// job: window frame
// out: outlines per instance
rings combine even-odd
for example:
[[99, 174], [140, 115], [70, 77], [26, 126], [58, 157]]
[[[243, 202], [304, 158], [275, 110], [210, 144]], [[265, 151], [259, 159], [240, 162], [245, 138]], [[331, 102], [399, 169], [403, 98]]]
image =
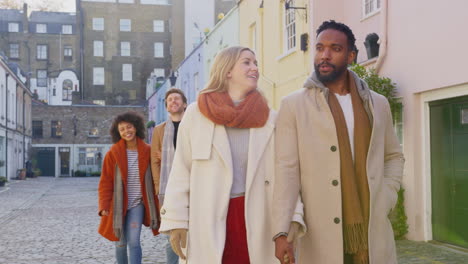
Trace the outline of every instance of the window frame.
[[36, 33], [42, 34], [46, 34], [47, 32], [47, 24], [41, 23], [37, 23], [36, 26]]
[[133, 72], [132, 68], [132, 64], [122, 64], [122, 81], [133, 81], [133, 75], [132, 77]]
[[[119, 22], [119, 31], [122, 32], [131, 32], [132, 25], [131, 20], [132, 19], [120, 19]], [[128, 24], [127, 25], [123, 22], [128, 22]]]
[[47, 60], [48, 58], [48, 45], [46, 44], [37, 44], [36, 47], [36, 59], [39, 60]]
[[[105, 72], [104, 67], [93, 67], [93, 85], [104, 85], [105, 83]], [[102, 69], [102, 78], [100, 75]], [[100, 78], [95, 78], [98, 77]]]
[[160, 33], [164, 33], [165, 31], [165, 21], [163, 20], [153, 20], [153, 32]]
[[[36, 86], [39, 87], [47, 87], [47, 81], [48, 77], [47, 74], [47, 70], [43, 69], [40, 69], [36, 70]], [[45, 76], [43, 76], [39, 73], [45, 73]]]
[[[155, 42], [154, 45], [154, 57], [157, 58], [164, 58], [164, 42]], [[159, 48], [160, 46], [160, 50]]]
[[[63, 24], [62, 26], [61, 33], [63, 34], [70, 35], [68, 34], [73, 34], [73, 28], [71, 24]], [[66, 29], [68, 30], [63, 30]]]
[[[297, 45], [297, 41], [296, 18], [295, 9], [287, 9], [289, 10], [284, 10], [283, 23], [283, 50], [285, 54], [290, 52], [296, 49]], [[290, 5], [294, 6], [295, 2], [295, 0], [289, 0]]]
[[[131, 55], [131, 42], [127, 41], [124, 41], [120, 42], [120, 55], [126, 57], [132, 56]], [[124, 47], [124, 46], [128, 44], [128, 47]]]
[[[12, 59], [19, 59], [20, 55], [20, 47], [19, 43], [9, 43], [9, 58]], [[16, 47], [16, 53], [12, 53], [12, 46], [15, 45], [16, 45], [17, 49]], [[14, 56], [15, 55], [17, 56]]]
[[93, 43], [93, 56], [96, 57], [104, 57], [104, 48], [103, 41], [99, 40], [94, 40]]
[[[92, 20], [92, 29], [95, 31], [104, 31], [105, 27], [105, 22], [104, 18], [100, 17], [93, 17]], [[99, 22], [103, 21], [102, 22], [102, 23]]]
[[[19, 32], [19, 23], [17, 22], [8, 22], [8, 32], [14, 33], [15, 32]], [[12, 26], [16, 26], [16, 30], [12, 30]]]

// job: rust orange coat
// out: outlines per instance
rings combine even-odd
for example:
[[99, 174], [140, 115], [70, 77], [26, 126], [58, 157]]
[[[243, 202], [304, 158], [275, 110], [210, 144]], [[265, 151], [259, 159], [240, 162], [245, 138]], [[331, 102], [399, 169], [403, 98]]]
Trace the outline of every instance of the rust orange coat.
[[[127, 189], [127, 182], [128, 168], [126, 146], [125, 140], [121, 139], [120, 141], [113, 145], [106, 155], [103, 163], [101, 176], [98, 189], [99, 206], [98, 210], [99, 214], [104, 210], [110, 211], [108, 216], [101, 216], [101, 219], [98, 231], [102, 236], [112, 241], [118, 241], [119, 239], [114, 235], [113, 226], [113, 195], [115, 171], [115, 165], [117, 165], [121, 171], [123, 186], [123, 210], [122, 215], [125, 220], [125, 217], [128, 206], [128, 202], [126, 198], [128, 196]], [[144, 179], [146, 171], [150, 165], [150, 146], [138, 137], [137, 140], [138, 160], [140, 181], [142, 189], [143, 203], [145, 207], [145, 213], [143, 223], [145, 226], [149, 226], [150, 220], [149, 204], [146, 195], [146, 187]], [[155, 195], [154, 199], [158, 210], [159, 204], [157, 196]], [[153, 230], [153, 234], [157, 236], [158, 230]], [[158, 223], [160, 218], [158, 213]]]

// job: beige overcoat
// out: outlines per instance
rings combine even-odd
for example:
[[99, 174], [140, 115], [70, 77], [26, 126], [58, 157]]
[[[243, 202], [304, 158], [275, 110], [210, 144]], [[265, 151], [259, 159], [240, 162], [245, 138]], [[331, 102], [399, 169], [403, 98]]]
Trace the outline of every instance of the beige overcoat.
[[[342, 210], [339, 151], [337, 135], [333, 117], [327, 102], [329, 90], [317, 80], [314, 73], [306, 83], [304, 88], [293, 93], [283, 99], [278, 115], [276, 133], [276, 176], [273, 203], [275, 204], [273, 214], [274, 234], [288, 231], [290, 223], [296, 204], [296, 200], [299, 194], [304, 204], [304, 216], [307, 232], [298, 242], [298, 264], [339, 264], [343, 262]], [[388, 214], [397, 202], [397, 192], [401, 183], [404, 160], [398, 140], [394, 131], [389, 104], [385, 97], [368, 89], [367, 84], [351, 72], [372, 124], [372, 132], [367, 161], [367, 172], [370, 194], [369, 255], [371, 264], [397, 264], [395, 245], [391, 224], [388, 218]]]
[[[217, 125], [202, 115], [196, 103], [189, 105], [179, 127], [177, 147], [165, 195], [165, 201], [161, 210], [162, 223], [159, 231], [166, 233], [170, 230], [179, 228], [188, 229], [187, 264], [221, 264], [224, 249], [226, 234], [226, 220], [233, 177], [232, 158], [227, 134], [224, 125]], [[264, 127], [250, 129], [249, 144], [247, 156], [248, 160], [245, 195], [245, 217], [249, 254], [251, 263], [264, 264], [274, 264], [279, 263], [274, 256], [274, 244], [271, 237], [272, 229], [272, 200], [274, 180], [274, 132], [276, 113], [270, 110], [269, 118]], [[296, 211], [296, 216], [303, 214]], [[298, 203], [294, 205], [299, 209]]]

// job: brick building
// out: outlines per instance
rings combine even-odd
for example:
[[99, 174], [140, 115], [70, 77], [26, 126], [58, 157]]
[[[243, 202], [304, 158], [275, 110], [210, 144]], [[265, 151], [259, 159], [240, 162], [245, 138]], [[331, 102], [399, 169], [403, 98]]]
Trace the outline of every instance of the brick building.
[[135, 111], [141, 113], [144, 117], [146, 114], [146, 107], [83, 105], [61, 106], [49, 106], [35, 100], [32, 107], [34, 114], [32, 125], [32, 135], [34, 140], [33, 151], [36, 161], [33, 161], [37, 168], [41, 169], [42, 176], [72, 176], [73, 172], [82, 171], [89, 173], [100, 171], [102, 159], [112, 144], [109, 130], [113, 120], [117, 115], [127, 111]]
[[16, 62], [26, 73], [26, 85], [36, 94], [37, 98], [50, 104], [59, 105], [71, 105], [71, 92], [80, 90], [78, 77], [80, 73], [79, 69], [80, 62], [78, 54], [79, 40], [77, 36], [76, 17], [75, 13], [34, 11], [28, 16], [27, 4], [24, 4], [23, 10], [0, 9], [0, 49], [8, 56], [10, 61]]
[[84, 98], [97, 104], [110, 105], [144, 104], [146, 97], [146, 81], [152, 72], [164, 78], [170, 74], [173, 67], [183, 60], [183, 38], [184, 22], [183, 14], [184, 2], [179, 0], [77, 0], [77, 15], [81, 21], [83, 41], [84, 55], [83, 74]]

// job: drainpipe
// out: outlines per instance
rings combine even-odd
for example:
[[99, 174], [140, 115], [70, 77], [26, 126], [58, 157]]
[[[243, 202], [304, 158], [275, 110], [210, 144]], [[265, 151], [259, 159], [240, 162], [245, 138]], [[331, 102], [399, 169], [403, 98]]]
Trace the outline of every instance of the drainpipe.
[[9, 93], [8, 90], [8, 81], [9, 73], [6, 73], [6, 94], [7, 96], [5, 105], [6, 107], [6, 122], [5, 139], [6, 137], [5, 146], [5, 153], [6, 151], [5, 160], [5, 175], [7, 179], [9, 179], [8, 170], [8, 155], [9, 157], [8, 148], [8, 129], [9, 131], [8, 124], [9, 119], [8, 110]]
[[23, 123], [22, 125], [23, 129], [22, 134], [23, 132], [23, 164], [25, 167], [26, 157], [26, 145], [25, 141], [26, 137], [26, 126], [25, 128], [26, 122], [25, 117], [25, 113], [26, 107], [25, 109], [26, 99], [25, 101], [26, 92], [23, 86], [23, 107], [22, 105], [23, 111]]
[[379, 73], [386, 55], [387, 51], [388, 29], [388, 0], [382, 0], [381, 15], [382, 15], [381, 32], [381, 40], [379, 54], [375, 67], [376, 73]]

